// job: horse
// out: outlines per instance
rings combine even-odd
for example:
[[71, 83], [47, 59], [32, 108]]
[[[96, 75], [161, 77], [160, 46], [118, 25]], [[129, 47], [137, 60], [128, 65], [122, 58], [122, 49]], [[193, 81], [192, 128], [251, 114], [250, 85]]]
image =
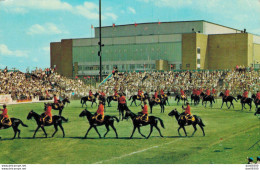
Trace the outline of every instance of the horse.
[[[0, 123], [0, 130], [4, 129], [8, 129], [8, 128], [12, 127], [14, 132], [14, 135], [12, 139], [15, 139], [18, 131], [18, 138], [20, 138], [20, 130], [18, 128], [20, 124], [25, 127], [29, 127], [27, 125], [22, 122], [22, 120], [15, 118], [10, 118], [12, 124], [11, 126], [5, 125], [4, 125]], [[0, 116], [0, 119], [2, 119], [2, 116]], [[1, 136], [0, 138], [1, 140]]]
[[161, 113], [164, 113], [166, 103], [164, 98], [159, 100], [161, 101], [159, 102], [154, 101], [156, 100], [151, 100], [150, 96], [149, 98], [148, 96], [148, 100], [150, 108], [150, 113], [152, 113], [152, 108], [157, 105], [160, 105], [161, 109]]
[[242, 111], [244, 107], [246, 110], [245, 105], [246, 104], [248, 104], [250, 108], [250, 110], [251, 112], [252, 104], [253, 99], [251, 98], [247, 98], [245, 101], [244, 97], [243, 97], [240, 95], [238, 95], [237, 98], [237, 100], [241, 99], [240, 100], [242, 107]]
[[[237, 102], [236, 98], [232, 96], [225, 97], [223, 92], [222, 91], [219, 95], [221, 98], [222, 96], [222, 103], [221, 108], [222, 108], [225, 101], [226, 105], [228, 108], [229, 109], [230, 109], [230, 108], [232, 105], [234, 110], [234, 106], [233, 101], [234, 100]], [[230, 102], [230, 106], [228, 107], [228, 106], [227, 103]]]
[[215, 103], [214, 97], [210, 95], [211, 96], [206, 96], [203, 92], [201, 93], [202, 99], [202, 106], [205, 100], [206, 104], [205, 102], [205, 108], [207, 104], [207, 101], [211, 102], [210, 103], [211, 109], [213, 105], [212, 104], [213, 101]]
[[[161, 137], [163, 137], [163, 135], [162, 135], [160, 130], [157, 124], [158, 124], [158, 120], [159, 121], [162, 127], [165, 128], [163, 121], [163, 120], [158, 117], [153, 116], [149, 116], [148, 121], [148, 122], [141, 121], [138, 119], [140, 116], [141, 115], [137, 115], [132, 112], [128, 109], [126, 112], [124, 119], [128, 119], [130, 117], [132, 119], [133, 125], [134, 127], [131, 135], [130, 138], [131, 140], [133, 137], [134, 133], [137, 127], [139, 133], [140, 133], [142, 137], [143, 135], [143, 137], [148, 139], [153, 131], [153, 127], [155, 127], [158, 131]], [[147, 137], [141, 133], [140, 128], [142, 126], [147, 126], [145, 125], [150, 125], [150, 132], [148, 136]]]
[[254, 115], [257, 116], [255, 115], [260, 115], [260, 108], [257, 108], [257, 110]]
[[252, 99], [254, 99], [255, 107], [256, 105], [256, 111], [258, 109], [258, 105], [260, 105], [260, 100], [258, 100], [256, 99], [256, 95], [254, 93], [252, 96]]
[[97, 92], [93, 95], [94, 97], [90, 99], [89, 100], [89, 96], [82, 97], [81, 100], [82, 108], [84, 104], [87, 106], [87, 102], [86, 104], [87, 101], [92, 102], [91, 107], [93, 106], [93, 102], [94, 104], [95, 102], [97, 107], [96, 99], [99, 94]]
[[194, 115], [195, 121], [188, 121], [188, 125], [186, 121], [187, 120], [180, 118], [185, 115], [183, 114], [185, 113], [180, 114], [176, 109], [174, 110], [173, 110], [167, 115], [170, 116], [175, 116], [176, 119], [179, 125], [178, 132], [179, 136], [181, 136], [180, 131], [181, 127], [184, 131], [186, 136], [187, 136], [186, 129], [185, 131], [185, 126], [187, 126], [192, 125], [194, 129], [194, 133], [193, 131], [192, 136], [194, 135], [197, 130], [196, 124], [197, 126], [197, 123], [200, 127], [203, 133], [203, 136], [205, 136], [204, 128], [203, 127], [205, 126], [202, 120], [199, 116]]
[[162, 95], [160, 95], [158, 96], [160, 100], [163, 99], [165, 100], [165, 106], [167, 102], [169, 106], [170, 105], [168, 100], [168, 96], [166, 95], [165, 94], [163, 98]]
[[107, 131], [104, 135], [104, 139], [105, 137], [109, 131], [110, 131], [109, 126], [113, 129], [116, 135], [116, 138], [118, 138], [118, 135], [115, 127], [114, 126], [114, 121], [115, 119], [118, 123], [119, 121], [119, 119], [117, 117], [113, 116], [105, 115], [104, 120], [101, 122], [96, 121], [96, 119], [93, 119], [94, 115], [92, 113], [85, 109], [86, 110], [84, 110], [80, 113], [79, 117], [83, 117], [86, 116], [89, 122], [90, 126], [86, 133], [84, 137], [86, 139], [88, 134], [90, 130], [94, 127], [94, 128], [99, 136], [100, 139], [101, 137], [101, 136], [98, 131], [96, 126], [100, 126], [105, 125], [107, 130]]
[[[66, 103], [70, 103], [69, 99], [67, 97], [61, 101], [62, 105], [53, 103], [51, 103], [52, 109], [57, 110], [59, 110], [59, 114], [61, 117], [61, 115]], [[44, 107], [46, 111], [46, 107], [47, 103], [44, 103]], [[56, 107], [57, 106], [59, 107]]]
[[177, 99], [177, 106], [179, 104], [180, 100], [183, 100], [184, 101], [184, 105], [186, 100], [188, 103], [188, 101], [187, 97], [183, 98], [182, 98], [180, 94], [177, 94], [175, 98], [175, 102]]
[[191, 104], [193, 100], [194, 101], [194, 105], [195, 105], [199, 104], [200, 100], [200, 97], [197, 95], [192, 94], [191, 97]]
[[46, 123], [48, 122], [43, 123], [41, 120], [44, 116], [43, 117], [44, 113], [41, 115], [38, 114], [32, 110], [28, 113], [27, 120], [29, 120], [33, 118], [34, 118], [37, 124], [37, 127], [34, 133], [33, 138], [35, 138], [35, 136], [39, 128], [41, 128], [42, 129], [44, 133], [46, 138], [47, 138], [47, 134], [44, 128], [44, 126], [50, 126], [54, 125], [55, 131], [52, 136], [53, 138], [54, 136], [58, 130], [58, 126], [59, 126], [63, 133], [63, 137], [64, 139], [65, 135], [64, 129], [62, 125], [62, 121], [66, 122], [69, 120], [67, 119], [66, 119], [62, 116], [56, 116], [58, 115], [52, 116], [52, 123]]
[[128, 109], [127, 104], [122, 104], [118, 103], [119, 116], [119, 120], [121, 120], [121, 117], [123, 122], [124, 112], [125, 111]]
[[140, 100], [142, 102], [138, 105], [140, 106], [144, 100], [145, 101], [147, 98], [148, 100], [148, 94], [146, 93], [145, 92], [144, 97], [138, 97], [138, 95], [134, 95], [130, 96], [129, 101], [132, 99], [132, 101], [130, 105], [131, 107], [133, 102], [134, 102], [137, 107], [136, 102], [136, 100]]
[[111, 101], [118, 101], [119, 97], [118, 96], [115, 100], [114, 96], [108, 96], [107, 99], [108, 107], [112, 106], [111, 105], [111, 103], [110, 105]]

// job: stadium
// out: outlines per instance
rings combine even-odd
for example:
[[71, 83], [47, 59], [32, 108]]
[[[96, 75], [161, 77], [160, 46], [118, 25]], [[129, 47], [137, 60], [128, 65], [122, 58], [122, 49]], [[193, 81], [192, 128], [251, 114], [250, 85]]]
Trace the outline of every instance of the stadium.
[[[163, 22], [134, 24], [126, 25], [117, 25], [102, 27], [103, 57], [102, 61], [103, 75], [108, 75], [112, 72], [113, 67], [117, 67], [121, 72], [138, 71], [158, 71], [181, 70], [208, 70], [233, 69], [236, 65], [241, 66], [259, 68], [260, 60], [260, 36], [248, 33], [244, 30], [240, 30], [201, 20], [200, 21]], [[51, 67], [56, 66], [58, 72], [62, 75], [71, 77], [78, 76], [99, 76], [99, 59], [98, 54], [99, 28], [95, 28], [95, 38], [65, 39], [60, 42], [54, 42], [50, 44], [51, 50], [50, 54], [51, 58]]]

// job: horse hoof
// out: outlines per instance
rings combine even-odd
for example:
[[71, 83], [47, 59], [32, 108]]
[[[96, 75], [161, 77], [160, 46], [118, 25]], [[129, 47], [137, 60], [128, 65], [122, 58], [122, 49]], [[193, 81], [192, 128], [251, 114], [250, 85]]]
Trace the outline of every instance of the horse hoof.
[[164, 138], [164, 136], [160, 136], [163, 138]]

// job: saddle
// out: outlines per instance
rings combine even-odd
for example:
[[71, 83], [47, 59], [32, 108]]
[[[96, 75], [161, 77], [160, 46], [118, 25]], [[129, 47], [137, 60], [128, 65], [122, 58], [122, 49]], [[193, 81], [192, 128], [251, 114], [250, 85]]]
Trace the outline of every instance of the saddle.
[[155, 102], [158, 103], [160, 103], [160, 98], [155, 98]]
[[[47, 116], [43, 117], [40, 119], [44, 126], [46, 124], [50, 124], [54, 121], [52, 121], [52, 117], [50, 117], [46, 115]], [[42, 116], [44, 116], [43, 114]]]
[[1, 118], [0, 127], [2, 125], [3, 126], [7, 126], [11, 127], [12, 125], [11, 119], [9, 118], [3, 118], [2, 120]]
[[118, 95], [113, 97], [115, 101], [119, 96]]
[[98, 122], [102, 123], [104, 120], [104, 115], [98, 114], [95, 115], [91, 118], [94, 119]]
[[195, 122], [195, 118], [192, 114], [192, 116], [188, 115], [184, 114], [186, 115], [182, 115], [180, 118], [181, 120], [185, 120], [186, 121], [186, 125], [189, 125], [187, 124], [191, 123]]
[[146, 124], [149, 120], [149, 116], [148, 116], [145, 114], [141, 115], [140, 115], [136, 117], [136, 120], [139, 120], [141, 122], [145, 122]]
[[88, 100], [92, 100], [94, 98], [93, 94], [92, 96], [88, 96]]
[[183, 99], [186, 99], [186, 96], [185, 95], [181, 95], [182, 100]]

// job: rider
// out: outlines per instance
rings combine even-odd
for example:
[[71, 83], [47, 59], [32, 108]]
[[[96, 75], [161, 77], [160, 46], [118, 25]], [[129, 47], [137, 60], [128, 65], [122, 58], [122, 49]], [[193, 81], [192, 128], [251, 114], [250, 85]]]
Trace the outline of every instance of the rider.
[[[102, 123], [104, 119], [104, 106], [102, 101], [99, 101], [99, 104], [98, 109], [93, 118], [97, 120], [95, 121], [101, 122]], [[100, 118], [101, 116], [101, 120]]]
[[148, 102], [144, 101], [144, 106], [142, 108], [142, 112], [141, 113], [143, 114], [140, 119], [145, 122], [148, 122], [149, 116], [147, 103]]
[[126, 98], [125, 97], [121, 92], [119, 100], [119, 104], [121, 104], [121, 106], [126, 106]]
[[194, 88], [193, 87], [192, 93], [195, 97], [197, 94], [197, 90]]
[[180, 89], [181, 96], [183, 99], [186, 98], [185, 91], [184, 93], [183, 89]]
[[155, 102], [160, 102], [160, 99], [158, 98], [158, 94], [157, 90], [155, 90], [154, 99], [155, 97]]
[[209, 89], [207, 89], [206, 92], [206, 97], [209, 97], [211, 93]]
[[256, 103], [259, 103], [260, 101], [260, 92], [258, 91], [257, 90], [256, 99]]
[[162, 88], [160, 92], [161, 98], [164, 98], [165, 96], [164, 94], [164, 90]]
[[226, 100], [229, 95], [230, 92], [227, 88], [224, 95], [225, 97]]
[[114, 99], [118, 98], [118, 95], [117, 90], [114, 90]]
[[93, 94], [91, 90], [89, 90], [89, 100], [92, 100], [93, 96]]
[[60, 101], [59, 99], [58, 101], [56, 94], [54, 94], [54, 103], [56, 108], [58, 108], [61, 102]]
[[182, 108], [186, 111], [184, 112], [185, 114], [186, 120], [191, 119], [192, 118], [191, 109], [189, 103], [188, 102], [186, 103], [187, 107], [185, 109], [183, 105]]
[[52, 112], [51, 114], [52, 107], [50, 103], [49, 102], [46, 106], [47, 108], [44, 114], [44, 116], [42, 120], [43, 124], [42, 123], [42, 127], [45, 123], [46, 122], [50, 124], [52, 123]]
[[216, 90], [213, 86], [212, 93], [214, 97], [216, 93]]
[[138, 89], [138, 96], [136, 97], [141, 98], [142, 93], [140, 89]]
[[4, 125], [11, 126], [12, 124], [12, 123], [8, 115], [8, 111], [5, 104], [3, 105], [3, 109], [0, 109], [0, 111], [2, 111], [1, 117], [2, 115], [1, 124]]
[[196, 94], [199, 98], [200, 97], [201, 91], [200, 89], [197, 89]]
[[246, 90], [244, 90], [243, 96], [244, 100], [243, 99], [244, 103], [248, 97], [248, 91]]

